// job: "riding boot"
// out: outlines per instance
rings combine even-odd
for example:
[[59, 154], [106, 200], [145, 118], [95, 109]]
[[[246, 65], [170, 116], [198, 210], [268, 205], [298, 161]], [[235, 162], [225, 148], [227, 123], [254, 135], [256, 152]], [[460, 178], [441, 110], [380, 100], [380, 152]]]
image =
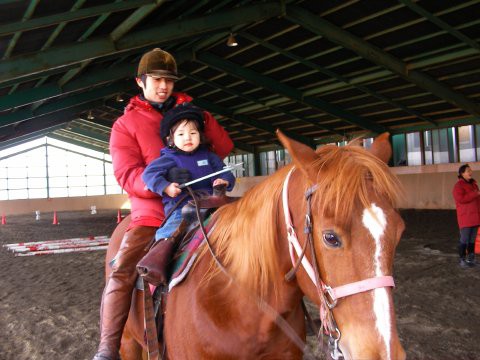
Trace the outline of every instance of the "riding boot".
[[172, 261], [176, 246], [176, 237], [172, 237], [161, 239], [157, 242], [147, 255], [142, 258], [137, 265], [137, 270], [142, 277], [148, 282], [156, 286], [163, 286], [167, 285], [169, 277], [169, 266]]
[[113, 262], [112, 271], [106, 285], [102, 299], [101, 310], [101, 329], [100, 342], [97, 353], [92, 360], [115, 360], [119, 359], [119, 349], [124, 326], [128, 316], [131, 303], [132, 293], [134, 288], [137, 275], [135, 268], [137, 261], [146, 253], [145, 249], [155, 233], [155, 228], [151, 227], [140, 226], [132, 229], [126, 233], [123, 239], [119, 250]]

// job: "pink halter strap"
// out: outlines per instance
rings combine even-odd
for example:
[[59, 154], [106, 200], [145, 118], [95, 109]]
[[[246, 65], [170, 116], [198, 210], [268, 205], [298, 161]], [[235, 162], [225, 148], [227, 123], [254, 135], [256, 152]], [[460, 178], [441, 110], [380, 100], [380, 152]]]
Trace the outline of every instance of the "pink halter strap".
[[[330, 308], [333, 308], [336, 304], [338, 299], [351, 295], [372, 290], [377, 288], [386, 287], [395, 287], [394, 281], [392, 276], [383, 276], [375, 277], [332, 288], [326, 285], [320, 280], [321, 284], [318, 284], [315, 278], [315, 273], [312, 265], [305, 255], [302, 257], [301, 263], [309, 277], [317, 288], [320, 286], [324, 292], [328, 293], [331, 301]], [[295, 230], [293, 226], [289, 209], [288, 198], [288, 186], [291, 174], [292, 174], [295, 168], [293, 166], [286, 177], [282, 191], [282, 199], [284, 212], [284, 216], [287, 229], [287, 237], [289, 244], [289, 251], [292, 262], [295, 266], [295, 251], [298, 257], [300, 257], [302, 252], [302, 248], [298, 240]]]

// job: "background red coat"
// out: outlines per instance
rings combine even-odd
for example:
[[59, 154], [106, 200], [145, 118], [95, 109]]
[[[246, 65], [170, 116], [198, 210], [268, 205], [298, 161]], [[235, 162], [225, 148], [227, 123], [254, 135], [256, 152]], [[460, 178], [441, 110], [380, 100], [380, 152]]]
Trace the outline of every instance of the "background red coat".
[[462, 178], [460, 178], [455, 185], [453, 189], [453, 196], [455, 200], [457, 212], [457, 217], [459, 228], [471, 227], [480, 225], [480, 201], [479, 188], [475, 180], [472, 179], [470, 183]]

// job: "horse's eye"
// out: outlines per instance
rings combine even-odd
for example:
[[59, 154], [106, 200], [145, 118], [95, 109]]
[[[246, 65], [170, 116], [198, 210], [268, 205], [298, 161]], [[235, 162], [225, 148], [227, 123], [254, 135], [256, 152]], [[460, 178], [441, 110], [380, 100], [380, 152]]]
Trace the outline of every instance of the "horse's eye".
[[342, 245], [339, 237], [334, 231], [328, 230], [323, 232], [323, 239], [325, 244], [330, 247], [339, 247]]

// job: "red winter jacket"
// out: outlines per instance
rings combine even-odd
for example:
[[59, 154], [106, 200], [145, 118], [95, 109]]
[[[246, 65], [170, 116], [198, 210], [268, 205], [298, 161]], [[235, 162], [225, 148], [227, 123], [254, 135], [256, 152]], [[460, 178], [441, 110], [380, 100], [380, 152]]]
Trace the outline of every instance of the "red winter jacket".
[[472, 227], [480, 225], [480, 203], [479, 188], [475, 180], [472, 179], [470, 183], [460, 177], [453, 189], [453, 196], [455, 200], [457, 212], [457, 217], [459, 228]]
[[[112, 128], [110, 140], [110, 149], [115, 177], [120, 185], [128, 195], [131, 203], [131, 209], [132, 221], [129, 225], [129, 229], [136, 226], [151, 226], [158, 227], [164, 219], [163, 205], [160, 196], [146, 189], [145, 184], [142, 180], [142, 174], [146, 166], [160, 155], [160, 151], [164, 146], [160, 136], [160, 125], [163, 115], [148, 102], [137, 96], [131, 99], [122, 116], [117, 119]], [[211, 148], [221, 159], [225, 158], [233, 148], [233, 143], [228, 134], [208, 112], [204, 112], [205, 124], [205, 137], [211, 141]], [[185, 94], [175, 92], [176, 103], [190, 102], [192, 98]]]

